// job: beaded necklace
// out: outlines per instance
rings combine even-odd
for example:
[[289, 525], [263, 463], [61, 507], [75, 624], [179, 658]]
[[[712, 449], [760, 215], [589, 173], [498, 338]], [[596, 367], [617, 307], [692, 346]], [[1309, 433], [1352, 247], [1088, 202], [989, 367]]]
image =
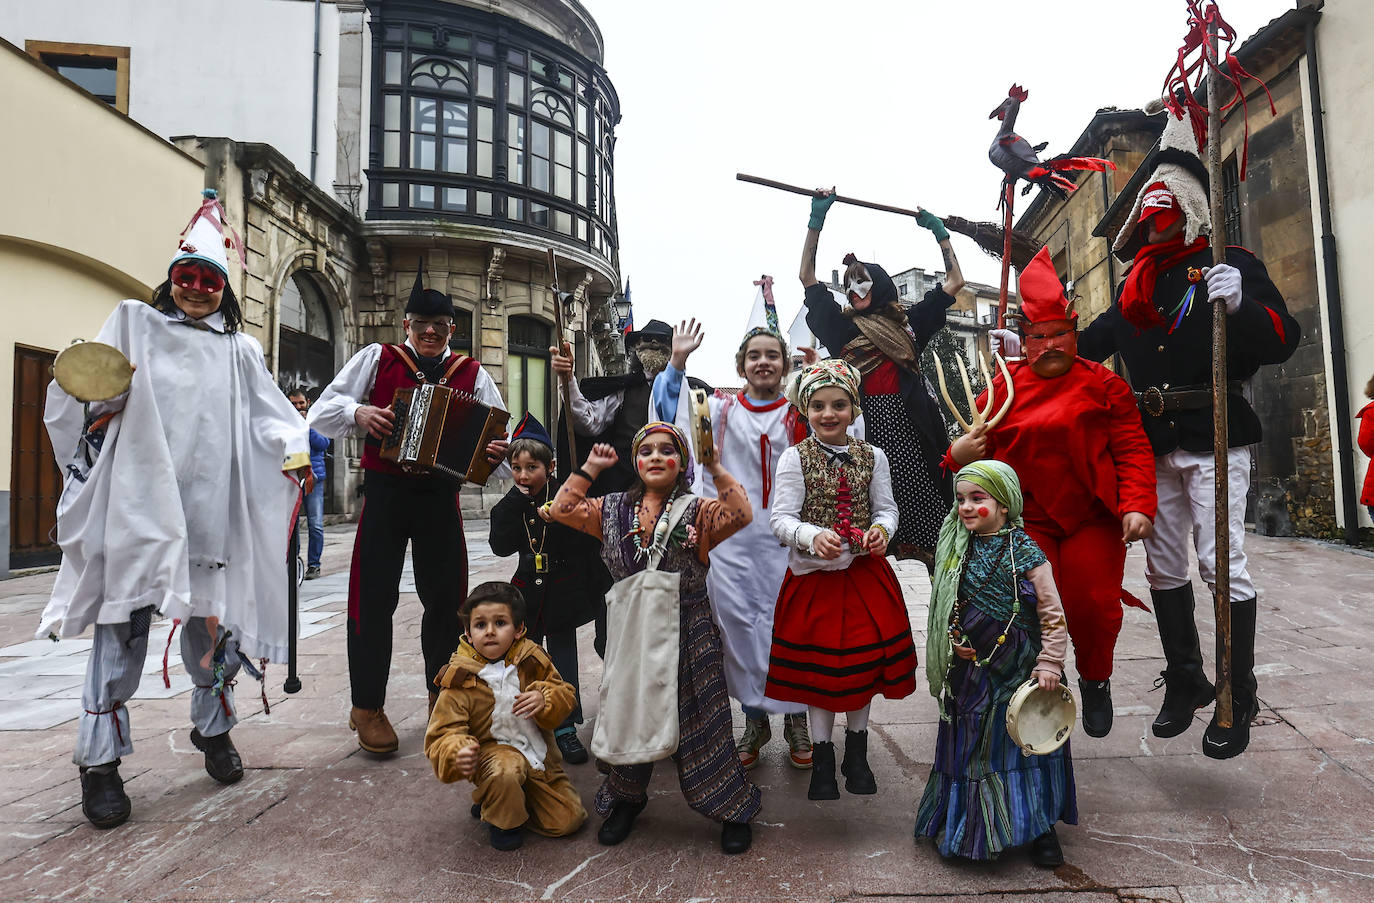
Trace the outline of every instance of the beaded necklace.
[[653, 531], [651, 543], [646, 547], [642, 539], [640, 514], [644, 506], [643, 498], [635, 507], [630, 534], [636, 550], [635, 555], [636, 560], [642, 560], [655, 553], [661, 555], [665, 551], [669, 536], [669, 521], [671, 508], [680, 491], [676, 486], [664, 503], [662, 511], [658, 518]]
[[[1009, 555], [1011, 559], [1013, 597], [1010, 617], [997, 638], [995, 647], [981, 660], [975, 656], [971, 663], [975, 668], [985, 668], [1006, 642], [1008, 633], [1020, 610], [1020, 599], [1017, 590], [1015, 555], [1010, 527], [1005, 527], [992, 535], [1007, 537], [1006, 544], [1003, 548], [996, 564], [989, 574], [989, 580], [1003, 560]], [[955, 645], [966, 645], [973, 649], [972, 641], [963, 630], [961, 623], [961, 616], [968, 604], [968, 598], [961, 598], [952, 615], [948, 631], [951, 642]], [[966, 573], [968, 562], [967, 555], [963, 566]]]

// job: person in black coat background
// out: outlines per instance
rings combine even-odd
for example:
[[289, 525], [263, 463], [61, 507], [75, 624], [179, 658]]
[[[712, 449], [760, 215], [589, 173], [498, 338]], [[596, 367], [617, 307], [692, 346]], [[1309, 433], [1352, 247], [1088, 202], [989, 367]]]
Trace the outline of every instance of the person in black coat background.
[[594, 538], [569, 527], [548, 521], [542, 509], [557, 492], [560, 484], [552, 475], [553, 451], [550, 435], [533, 415], [527, 412], [511, 436], [509, 459], [515, 485], [490, 512], [489, 544], [497, 556], [519, 555], [513, 583], [525, 598], [527, 637], [545, 647], [557, 671], [578, 693], [578, 703], [565, 722], [556, 729], [555, 738], [565, 760], [574, 765], [586, 762], [589, 756], [576, 734], [576, 725], [583, 721], [580, 697], [576, 628], [595, 620], [597, 624], [595, 647], [598, 655], [605, 655], [605, 595], [613, 581], [600, 556], [600, 543]]

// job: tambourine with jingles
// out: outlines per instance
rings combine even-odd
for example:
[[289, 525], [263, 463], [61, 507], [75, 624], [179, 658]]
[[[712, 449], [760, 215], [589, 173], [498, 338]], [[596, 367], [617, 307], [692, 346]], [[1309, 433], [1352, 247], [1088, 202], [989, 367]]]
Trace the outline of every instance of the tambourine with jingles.
[[690, 392], [691, 411], [690, 420], [698, 462], [704, 465], [714, 462], [717, 457], [712, 426], [709, 403], [709, 396], [706, 390], [693, 388]]
[[1040, 690], [1036, 679], [1029, 679], [1017, 689], [1008, 703], [1006, 717], [1007, 730], [1011, 738], [1022, 750], [1024, 755], [1046, 755], [1060, 748], [1069, 738], [1077, 717], [1076, 703], [1072, 694], [1062, 683], [1055, 691]]
[[86, 403], [105, 401], [116, 397], [129, 390], [134, 369], [127, 357], [118, 349], [108, 344], [78, 339], [58, 354], [52, 366], [54, 379], [65, 392], [77, 400]]

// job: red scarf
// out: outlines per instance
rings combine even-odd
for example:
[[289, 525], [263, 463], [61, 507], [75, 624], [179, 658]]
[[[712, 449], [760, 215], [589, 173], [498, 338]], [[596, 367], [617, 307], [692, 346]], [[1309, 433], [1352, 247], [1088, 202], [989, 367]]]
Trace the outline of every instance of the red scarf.
[[1170, 240], [1144, 246], [1137, 252], [1132, 268], [1125, 278], [1119, 300], [1121, 314], [1130, 323], [1143, 330], [1166, 325], [1154, 303], [1153, 297], [1158, 274], [1169, 269], [1208, 246], [1208, 240], [1201, 235], [1190, 244], [1186, 244], [1182, 233]]

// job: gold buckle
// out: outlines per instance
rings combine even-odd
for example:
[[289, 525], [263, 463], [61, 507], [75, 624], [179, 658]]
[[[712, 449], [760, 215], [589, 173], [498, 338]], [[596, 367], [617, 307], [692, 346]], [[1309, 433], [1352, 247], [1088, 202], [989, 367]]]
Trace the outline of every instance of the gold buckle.
[[1164, 412], [1164, 400], [1162, 392], [1158, 387], [1151, 386], [1141, 393], [1140, 404], [1143, 410], [1151, 416], [1160, 417]]

